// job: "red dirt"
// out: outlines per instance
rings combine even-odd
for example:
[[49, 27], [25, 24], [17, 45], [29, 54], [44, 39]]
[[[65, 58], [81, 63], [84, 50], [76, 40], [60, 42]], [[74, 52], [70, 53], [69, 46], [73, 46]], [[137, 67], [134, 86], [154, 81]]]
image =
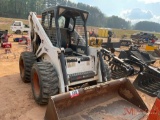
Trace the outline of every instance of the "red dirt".
[[[13, 46], [11, 50], [13, 54], [8, 54], [8, 58], [7, 60], [7, 56], [4, 52], [4, 48], [0, 48], [0, 104], [0, 120], [43, 120], [46, 108], [46, 106], [41, 106], [36, 104], [33, 98], [32, 92], [30, 83], [23, 83], [21, 79], [20, 78], [19, 71], [19, 67], [18, 62], [20, 53], [25, 50], [26, 45], [19, 45], [18, 43], [14, 42], [13, 43], [13, 38], [8, 39], [11, 41], [12, 45]], [[153, 98], [139, 91], [138, 92], [142, 98], [150, 110], [155, 100], [155, 98]], [[134, 80], [136, 76], [130, 78], [132, 82]], [[160, 66], [158, 61], [155, 65]], [[15, 37], [17, 37], [17, 35], [12, 36]], [[16, 57], [16, 58], [13, 57], [17, 56]]]
[[[10, 38], [10, 42], [11, 42], [13, 47], [12, 46], [11, 50], [13, 54], [8, 54], [8, 58], [7, 60], [7, 55], [5, 54], [5, 50], [2, 48], [0, 48], [0, 89], [1, 87], [0, 94], [0, 120], [43, 120], [46, 108], [46, 106], [40, 106], [36, 104], [33, 98], [32, 94], [31, 87], [30, 83], [26, 83], [26, 84], [21, 81], [19, 73], [19, 67], [18, 62], [20, 53], [25, 50], [25, 45], [18, 45], [18, 43], [14, 42], [12, 42], [14, 38]], [[17, 37], [17, 35], [12, 36], [15, 37]], [[13, 57], [16, 56], [16, 58]]]

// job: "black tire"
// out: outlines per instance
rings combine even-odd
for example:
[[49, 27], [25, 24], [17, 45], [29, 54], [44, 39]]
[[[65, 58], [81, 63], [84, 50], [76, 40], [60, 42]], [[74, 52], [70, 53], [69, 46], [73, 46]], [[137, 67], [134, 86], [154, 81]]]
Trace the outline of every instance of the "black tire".
[[106, 70], [107, 75], [106, 73], [107, 78], [107, 81], [110, 81], [111, 79], [111, 70], [108, 64], [104, 61], [104, 67]]
[[15, 34], [16, 33], [17, 34], [21, 34], [21, 31], [20, 30], [16, 30]]
[[19, 59], [19, 66], [20, 74], [22, 81], [26, 83], [31, 81], [31, 70], [34, 63], [35, 61], [36, 63], [36, 56], [31, 52], [25, 51], [27, 52], [22, 52]]
[[45, 62], [37, 62], [39, 63], [35, 63], [32, 68], [31, 75], [31, 83], [33, 95], [36, 102], [41, 105], [49, 103], [48, 102], [48, 100], [50, 96], [53, 96], [59, 93], [59, 81], [57, 73], [53, 66], [53, 65], [49, 64], [51, 63]]

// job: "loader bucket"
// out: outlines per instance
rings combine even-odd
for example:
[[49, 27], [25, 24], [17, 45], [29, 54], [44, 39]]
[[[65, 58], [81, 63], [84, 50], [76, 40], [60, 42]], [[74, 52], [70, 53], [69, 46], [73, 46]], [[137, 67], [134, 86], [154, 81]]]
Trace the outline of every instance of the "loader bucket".
[[155, 51], [146, 51], [147, 53], [153, 56], [156, 60], [159, 59], [160, 59], [160, 50], [158, 49], [153, 50]]
[[160, 57], [157, 53], [157, 51], [147, 51], [147, 53], [153, 56], [154, 57], [156, 58], [154, 59], [158, 59]]
[[120, 52], [119, 57], [119, 58], [124, 59], [130, 59], [131, 54], [132, 55], [139, 59], [146, 64], [154, 64], [156, 60], [155, 57], [154, 57], [150, 54], [148, 54], [148, 53], [144, 51], [141, 51], [137, 48], [132, 46], [128, 49], [130, 50], [122, 51]]
[[143, 52], [131, 51], [131, 54], [143, 61], [144, 63], [149, 64], [154, 64], [156, 60], [154, 57], [146, 52]]
[[137, 89], [153, 97], [156, 97], [160, 91], [160, 70], [157, 68], [155, 68], [151, 66], [149, 66], [146, 70], [146, 71], [140, 73], [134, 81], [133, 84], [135, 87]]
[[77, 90], [54, 96], [52, 96], [49, 100], [49, 104], [48, 104], [45, 116], [45, 120], [138, 120], [145, 116], [146, 112], [148, 112], [148, 109], [143, 101], [131, 83], [128, 79], [118, 79], [120, 80], [115, 80], [104, 83], [101, 83], [97, 85], [79, 89]]

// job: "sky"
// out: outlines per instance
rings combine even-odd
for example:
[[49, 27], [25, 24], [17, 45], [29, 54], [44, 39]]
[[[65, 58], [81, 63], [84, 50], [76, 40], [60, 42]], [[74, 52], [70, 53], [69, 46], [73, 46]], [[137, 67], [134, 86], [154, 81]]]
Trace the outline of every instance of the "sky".
[[115, 15], [120, 17], [126, 20], [128, 20], [132, 22], [133, 24], [140, 21], [151, 21], [160, 23], [160, 0], [70, 0], [70, 1], [78, 3], [79, 2], [93, 6], [95, 6], [99, 8], [106, 16], [110, 16]]

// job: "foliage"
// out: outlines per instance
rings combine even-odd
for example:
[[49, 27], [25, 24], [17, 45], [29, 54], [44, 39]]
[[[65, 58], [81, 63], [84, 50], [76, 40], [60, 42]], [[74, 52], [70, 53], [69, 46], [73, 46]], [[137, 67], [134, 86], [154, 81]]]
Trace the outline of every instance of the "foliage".
[[106, 23], [107, 27], [113, 28], [126, 29], [130, 29], [130, 22], [128, 21], [123, 20], [125, 19], [120, 18], [117, 16], [111, 16], [113, 17], [109, 17], [107, 20], [107, 25]]
[[35, 12], [39, 13], [43, 10], [41, 9], [44, 8], [43, 0], [0, 0], [0, 16], [6, 17], [21, 18], [27, 18], [30, 11], [37, 11]]
[[136, 25], [135, 23], [134, 29], [139, 30], [147, 31], [160, 32], [160, 24], [153, 22], [145, 21], [141, 21], [142, 22], [138, 22]]
[[[7, 30], [8, 29], [10, 34], [11, 33], [12, 33], [10, 29], [10, 25], [14, 22], [12, 21], [23, 21], [25, 24], [29, 22], [28, 21], [23, 19], [8, 18], [0, 17], [0, 23], [2, 22], [4, 24], [0, 24], [0, 31], [1, 30]], [[114, 37], [119, 38], [121, 38], [122, 35], [126, 35], [128, 39], [129, 38], [130, 38], [131, 35], [135, 33], [139, 32], [141, 31], [135, 30], [129, 30], [117, 29], [113, 29], [113, 33], [114, 32], [116, 36]], [[89, 30], [93, 29], [97, 31], [99, 27], [88, 26], [87, 29]], [[160, 38], [160, 33], [155, 33], [154, 31], [155, 36], [159, 38]]]
[[[40, 14], [46, 7], [50, 7], [51, 5], [55, 5], [55, 0], [0, 0], [0, 16], [3, 17], [16, 18], [20, 18], [27, 19], [28, 16], [30, 11], [37, 12], [37, 14]], [[70, 1], [66, 0], [57, 0], [58, 4], [63, 5], [65, 5], [73, 7], [80, 8], [80, 9], [88, 11], [90, 14], [88, 20], [87, 25], [101, 27], [109, 27], [120, 28], [120, 26], [125, 25], [122, 27], [129, 28], [126, 26], [129, 26], [128, 22], [125, 23], [125, 20], [121, 19], [115, 16], [108, 19], [110, 21], [107, 21], [107, 17], [96, 7], [95, 7], [81, 3], [74, 3]], [[116, 19], [114, 21], [115, 21], [114, 26], [112, 25], [111, 27], [110, 22], [112, 19]], [[120, 19], [123, 22], [119, 22]], [[118, 21], [117, 19], [118, 18]], [[110, 23], [107, 23], [108, 22]]]
[[[56, 0], [0, 0], [0, 17], [17, 18], [27, 19], [28, 16], [30, 11], [36, 12], [37, 14], [41, 14], [44, 9], [48, 7], [53, 6], [57, 3], [55, 3]], [[100, 10], [99, 8], [81, 3], [74, 3], [69, 0], [57, 0], [57, 2], [60, 5], [65, 5], [82, 9], [83, 10], [85, 10], [89, 12], [89, 17], [87, 23], [88, 26], [103, 27], [113, 28], [124, 29], [131, 29], [131, 22], [121, 18], [117, 16], [106, 17]], [[134, 26], [134, 29], [138, 30], [149, 31], [153, 31], [160, 32], [160, 24], [152, 22], [143, 21], [138, 23]]]

